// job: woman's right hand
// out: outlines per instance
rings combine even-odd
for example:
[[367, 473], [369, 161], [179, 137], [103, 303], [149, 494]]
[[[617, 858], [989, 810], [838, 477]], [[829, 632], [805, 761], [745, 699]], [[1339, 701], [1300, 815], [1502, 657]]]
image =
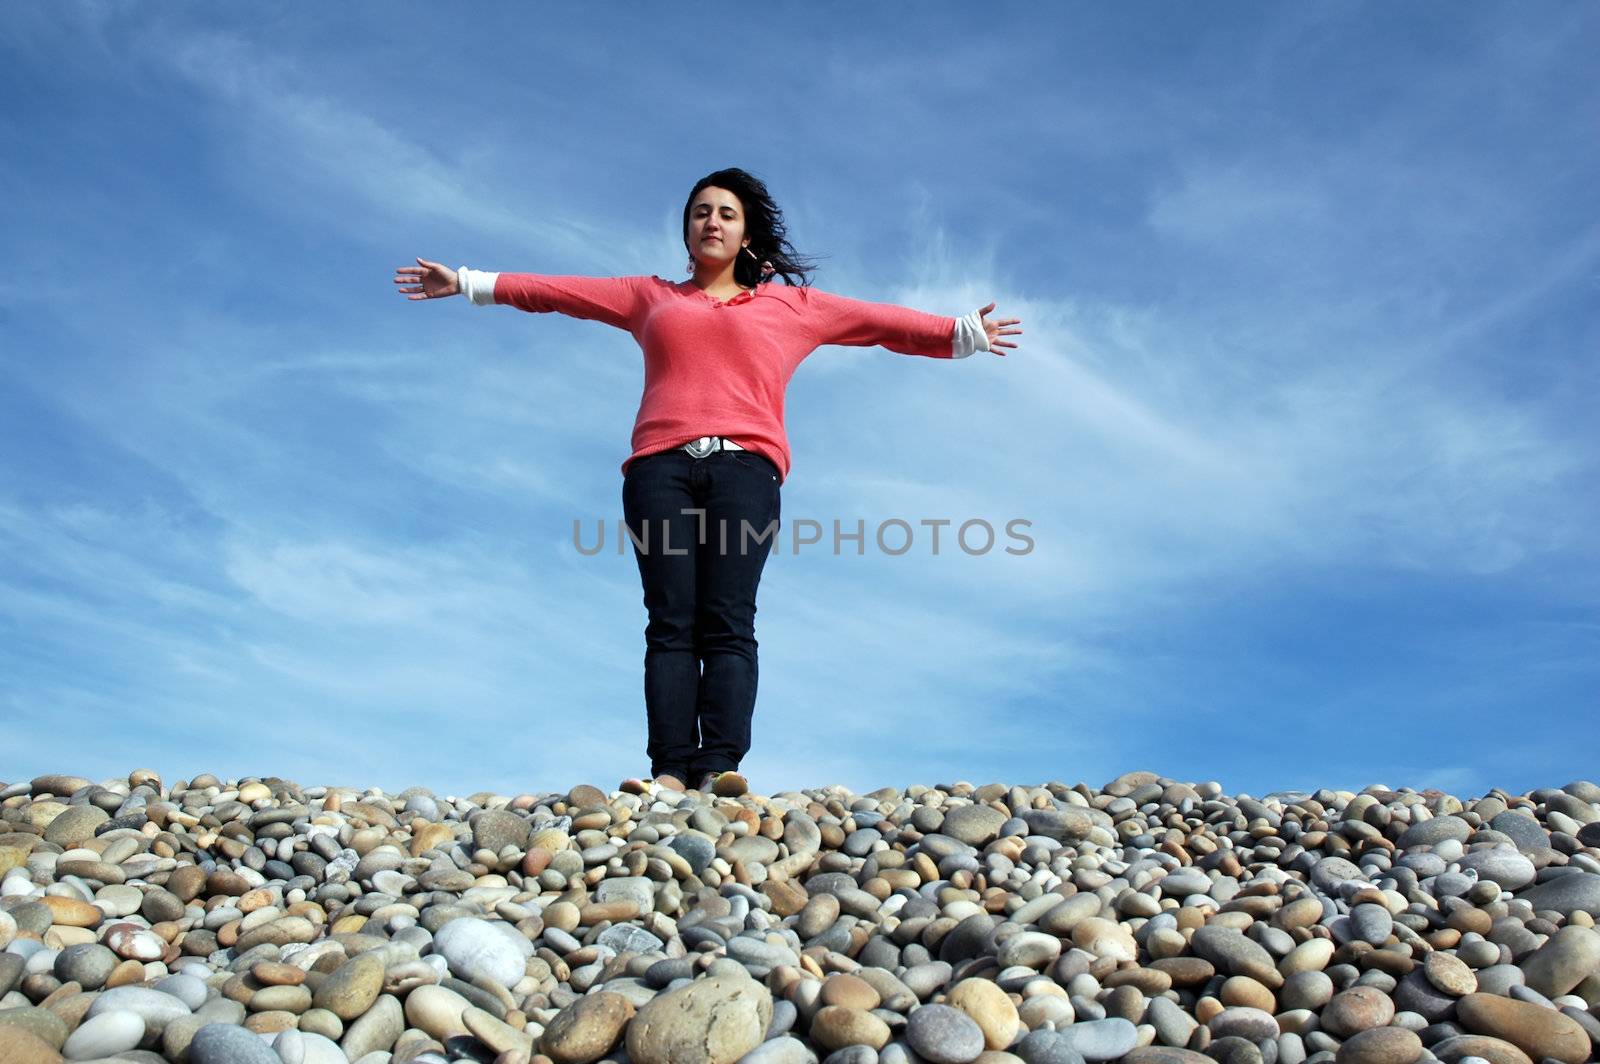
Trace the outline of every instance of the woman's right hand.
[[396, 269], [395, 284], [405, 286], [397, 290], [412, 300], [418, 300], [453, 296], [461, 292], [456, 271], [440, 264], [419, 258], [415, 259], [419, 265], [415, 267], [400, 267]]

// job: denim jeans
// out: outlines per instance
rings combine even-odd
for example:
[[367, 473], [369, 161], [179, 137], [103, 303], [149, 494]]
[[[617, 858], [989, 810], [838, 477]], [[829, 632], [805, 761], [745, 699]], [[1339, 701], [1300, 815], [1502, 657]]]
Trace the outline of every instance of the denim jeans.
[[702, 773], [736, 769], [749, 749], [758, 677], [757, 643], [754, 627], [757, 589], [768, 554], [777, 540], [780, 515], [780, 471], [770, 459], [749, 450], [718, 451], [699, 459], [678, 448], [634, 458], [625, 473], [623, 489], [624, 514], [641, 577], [648, 622], [645, 630], [644, 685], [652, 776], [669, 773], [693, 786]]

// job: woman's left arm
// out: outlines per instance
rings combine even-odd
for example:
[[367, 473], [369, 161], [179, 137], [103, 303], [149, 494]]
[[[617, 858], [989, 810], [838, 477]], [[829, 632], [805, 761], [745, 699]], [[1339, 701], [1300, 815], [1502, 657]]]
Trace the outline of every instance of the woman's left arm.
[[940, 358], [962, 358], [980, 350], [1004, 354], [996, 348], [1017, 346], [999, 339], [1003, 335], [1019, 335], [1021, 330], [1005, 328], [1019, 323], [1015, 320], [986, 321], [984, 316], [994, 309], [994, 303], [960, 318], [936, 315], [898, 305], [857, 300], [810, 288], [798, 289], [808, 309], [808, 320], [817, 346], [832, 344], [851, 346], [882, 346], [900, 353]]

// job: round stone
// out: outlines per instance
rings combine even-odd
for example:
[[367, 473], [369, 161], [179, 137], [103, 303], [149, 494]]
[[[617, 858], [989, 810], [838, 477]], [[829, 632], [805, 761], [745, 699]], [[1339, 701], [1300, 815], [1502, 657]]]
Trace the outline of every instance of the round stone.
[[1258, 982], [1245, 976], [1234, 976], [1227, 979], [1220, 989], [1219, 996], [1224, 1006], [1244, 1006], [1272, 1013], [1276, 1011], [1277, 1004], [1275, 996], [1272, 992]]
[[1414, 1064], [1421, 1057], [1422, 1043], [1417, 1034], [1407, 1029], [1396, 1027], [1381, 1027], [1362, 1031], [1344, 1041], [1336, 1052], [1336, 1064]]
[[193, 974], [179, 973], [163, 977], [152, 987], [157, 991], [177, 998], [192, 1010], [198, 1010], [206, 1003], [208, 996], [208, 986], [202, 979]]
[[52, 819], [44, 830], [44, 839], [67, 850], [79, 847], [93, 838], [97, 827], [110, 819], [109, 813], [93, 805], [72, 806]]
[[404, 1010], [406, 1022], [442, 1042], [454, 1037], [470, 1034], [461, 1017], [470, 1004], [466, 998], [445, 987], [433, 985], [423, 985], [415, 988], [405, 997]]
[[8, 1024], [0, 1026], [0, 1059], [9, 1064], [60, 1064], [63, 1058], [56, 1047], [30, 1030]]
[[808, 940], [822, 934], [833, 926], [839, 918], [841, 910], [838, 897], [830, 893], [813, 894], [802, 909], [795, 923], [795, 930], [802, 940]]
[[854, 1046], [866, 1046], [874, 1050], [882, 1049], [892, 1035], [887, 1024], [869, 1011], [841, 1006], [825, 1006], [816, 1013], [811, 1025], [810, 1037], [820, 1046], [831, 1051]]
[[1019, 1023], [1018, 1009], [1007, 994], [992, 980], [981, 978], [963, 979], [950, 989], [946, 1000], [949, 1005], [967, 1014], [983, 1032], [985, 1048], [995, 1051], [1005, 1050], [1014, 1039]]
[[1058, 1030], [1058, 1034], [1069, 1047], [1088, 1061], [1109, 1061], [1122, 1057], [1138, 1044], [1138, 1031], [1134, 1024], [1120, 1016], [1096, 1020], [1081, 1020]]
[[1042, 969], [1056, 960], [1061, 951], [1061, 940], [1052, 935], [1036, 932], [1024, 931], [1009, 937], [999, 946], [996, 959], [1002, 968], [1017, 966]]
[[783, 1036], [767, 1040], [755, 1049], [739, 1059], [738, 1064], [816, 1064], [817, 1058], [815, 1053], [802, 1042], [792, 1037]]
[[1003, 813], [989, 806], [978, 804], [953, 808], [945, 815], [940, 832], [973, 846], [983, 846], [996, 839], [1001, 828], [1009, 818]]
[[921, 1057], [935, 1064], [970, 1064], [985, 1050], [985, 1034], [975, 1020], [962, 1010], [943, 1004], [926, 1004], [912, 1011], [907, 1022], [906, 1040]]
[[530, 824], [521, 817], [507, 810], [497, 809], [481, 813], [473, 820], [473, 843], [476, 849], [485, 850], [498, 854], [508, 846], [520, 851], [526, 849], [530, 835]]
[[1590, 928], [1571, 925], [1558, 929], [1543, 946], [1519, 961], [1528, 987], [1550, 998], [1568, 994], [1585, 979], [1600, 973], [1600, 934]]
[[1446, 994], [1458, 997], [1477, 991], [1477, 978], [1470, 967], [1453, 954], [1436, 950], [1427, 954], [1423, 966], [1424, 976], [1433, 987]]
[[1590, 1039], [1578, 1022], [1558, 1011], [1536, 1004], [1484, 993], [1474, 993], [1457, 1000], [1456, 1011], [1461, 1025], [1470, 1031], [1502, 1039], [1516, 1046], [1535, 1060], [1552, 1059], [1568, 1064], [1583, 1064], [1589, 1057]]
[[316, 990], [313, 1001], [317, 1008], [326, 1009], [344, 1021], [351, 1021], [365, 1013], [377, 998], [383, 986], [385, 966], [381, 957], [375, 951], [360, 954], [344, 962], [328, 976]]
[[1274, 989], [1281, 985], [1283, 979], [1270, 953], [1263, 947], [1245, 936], [1237, 929], [1213, 925], [1208, 925], [1196, 929], [1190, 942], [1195, 954], [1213, 963], [1220, 970], [1230, 974], [1248, 976], [1268, 987]]
[[690, 1059], [736, 1060], [762, 1042], [773, 1012], [771, 994], [764, 986], [744, 976], [709, 976], [674, 990], [667, 990], [644, 1005], [627, 1025], [625, 1039], [626, 1050], [634, 1064], [671, 1064]]
[[1256, 1043], [1277, 1038], [1280, 1032], [1277, 1020], [1270, 1011], [1252, 1007], [1237, 1006], [1224, 1009], [1210, 1019], [1208, 1026], [1215, 1037], [1240, 1037]]
[[1476, 851], [1461, 856], [1459, 863], [1463, 871], [1475, 871], [1479, 879], [1493, 882], [1506, 890], [1518, 890], [1533, 882], [1536, 871], [1530, 859], [1512, 847], [1503, 845], [1489, 849]]
[[524, 954], [510, 937], [485, 920], [462, 916], [448, 922], [434, 936], [434, 950], [445, 957], [452, 972], [459, 978], [469, 981], [476, 978], [485, 978], [507, 989], [522, 979], [525, 969]]
[[1322, 1012], [1321, 1020], [1323, 1028], [1337, 1037], [1345, 1038], [1364, 1030], [1387, 1025], [1395, 1014], [1395, 1005], [1385, 993], [1371, 986], [1355, 986], [1334, 996]]
[[1384, 945], [1393, 929], [1393, 917], [1385, 906], [1374, 903], [1363, 903], [1353, 907], [1349, 915], [1350, 927], [1356, 938], [1375, 946]]
[[101, 989], [120, 960], [112, 950], [98, 943], [87, 943], [67, 947], [57, 956], [54, 967], [55, 976], [65, 982], [78, 982], [86, 992]]
[[820, 999], [823, 1005], [835, 1005], [868, 1010], [878, 1007], [882, 1001], [880, 993], [863, 979], [855, 975], [844, 973], [837, 973], [829, 976], [822, 986], [820, 993]]
[[1324, 938], [1313, 938], [1294, 947], [1278, 966], [1280, 972], [1286, 977], [1302, 972], [1321, 971], [1327, 967], [1331, 960], [1335, 951], [1334, 942]]
[[602, 991], [582, 997], [561, 1011], [546, 1028], [540, 1043], [540, 1050], [556, 1064], [591, 1064], [607, 1054], [616, 1046], [635, 1011], [634, 1005], [620, 994]]
[[355, 1061], [372, 1052], [388, 1051], [407, 1027], [400, 1000], [391, 995], [380, 995], [371, 1008], [348, 1028], [340, 1039], [340, 1045], [350, 1060]]
[[124, 1010], [112, 1010], [85, 1020], [68, 1038], [62, 1050], [62, 1055], [69, 1060], [87, 1060], [112, 1056], [137, 1047], [145, 1032], [145, 1024], [138, 1014]]
[[312, 1007], [312, 994], [304, 985], [294, 986], [283, 985], [264, 987], [253, 994], [248, 1004], [248, 1009], [252, 1012], [286, 1012], [298, 1015]]
[[1591, 916], [1600, 917], [1600, 874], [1586, 872], [1557, 877], [1531, 887], [1519, 893], [1519, 898], [1527, 903], [1534, 911], [1551, 910], [1566, 916], [1578, 911], [1586, 912]]
[[198, 1028], [189, 1044], [189, 1064], [283, 1064], [281, 1059], [257, 1033], [240, 1026], [221, 1023], [210, 1023]]
[[1436, 1058], [1449, 1064], [1468, 1061], [1472, 1064], [1482, 1061], [1488, 1064], [1534, 1064], [1524, 1052], [1510, 1043], [1492, 1036], [1478, 1035], [1460, 1035], [1447, 1038], [1429, 1047]]
[[163, 1031], [167, 1023], [191, 1016], [191, 1009], [179, 997], [141, 986], [119, 986], [100, 992], [89, 1006], [87, 1017], [93, 1017], [113, 1011], [130, 1011], [140, 1016], [147, 1030], [157, 1033]]

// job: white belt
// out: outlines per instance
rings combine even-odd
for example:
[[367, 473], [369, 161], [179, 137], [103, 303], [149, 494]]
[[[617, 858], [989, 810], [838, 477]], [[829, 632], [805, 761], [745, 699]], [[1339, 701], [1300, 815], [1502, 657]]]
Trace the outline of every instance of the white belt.
[[704, 436], [680, 446], [694, 458], [703, 458], [710, 454], [720, 450], [746, 450], [741, 446], [729, 438], [717, 436]]

